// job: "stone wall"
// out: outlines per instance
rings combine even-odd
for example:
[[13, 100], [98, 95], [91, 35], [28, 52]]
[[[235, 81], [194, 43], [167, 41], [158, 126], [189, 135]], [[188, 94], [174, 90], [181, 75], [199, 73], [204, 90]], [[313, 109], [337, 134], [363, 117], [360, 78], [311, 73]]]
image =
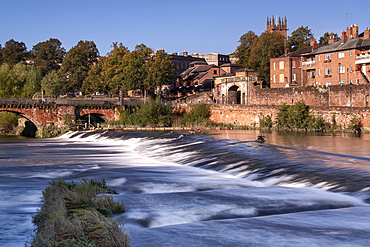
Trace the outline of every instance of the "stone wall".
[[359, 107], [369, 107], [369, 100], [370, 89], [369, 85], [345, 85], [341, 86], [333, 86], [326, 88], [304, 87], [276, 88], [264, 88], [266, 89], [254, 88], [251, 90], [250, 105], [281, 105], [284, 103], [291, 105], [296, 104], [299, 100], [304, 100], [307, 105], [312, 106], [328, 106]]
[[[256, 106], [234, 105], [211, 105], [211, 115], [210, 120], [216, 123], [220, 123], [247, 126], [258, 127], [260, 122], [264, 116], [270, 115], [273, 121], [275, 121], [280, 106]], [[370, 108], [341, 107], [310, 107], [310, 114], [316, 117], [320, 116], [325, 121], [331, 124], [335, 123], [335, 124], [344, 128], [350, 125], [350, 121], [355, 117], [359, 118], [365, 130], [370, 130]]]

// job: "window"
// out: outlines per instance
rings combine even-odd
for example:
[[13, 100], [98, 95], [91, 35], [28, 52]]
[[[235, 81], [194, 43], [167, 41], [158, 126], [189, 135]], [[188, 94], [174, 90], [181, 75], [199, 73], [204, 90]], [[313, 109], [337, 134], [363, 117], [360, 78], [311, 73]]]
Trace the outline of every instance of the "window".
[[215, 60], [215, 56], [213, 56], [212, 58], [213, 62]]
[[339, 85], [344, 85], [345, 83], [344, 79], [343, 81], [342, 79], [340, 82], [339, 80]]
[[344, 58], [344, 52], [339, 52], [338, 54], [338, 58]]
[[319, 77], [321, 74], [321, 69], [319, 69], [318, 71], [319, 73]]
[[352, 58], [352, 51], [350, 51], [350, 55]]
[[331, 68], [325, 68], [325, 75], [331, 75]]
[[207, 62], [209, 59], [207, 56], [206, 58]]
[[345, 73], [345, 66], [339, 66], [338, 69], [339, 73]]
[[214, 74], [217, 74], [217, 70], [214, 70]]
[[273, 81], [275, 84], [276, 80], [276, 75], [274, 75], [273, 77]]
[[296, 68], [296, 61], [292, 61], [292, 67], [295, 68]]
[[292, 77], [292, 81], [294, 81], [295, 83], [296, 79], [296, 74], [293, 74]]
[[350, 65], [350, 69], [351, 73], [353, 70], [352, 69], [352, 65]]
[[315, 70], [311, 70], [309, 73], [309, 75], [311, 78], [315, 78]]
[[326, 54], [325, 56], [325, 60], [330, 60], [331, 58], [331, 54]]
[[331, 86], [333, 84], [330, 82], [326, 82], [326, 87]]
[[280, 61], [282, 62], [279, 62], [279, 69], [282, 70], [284, 69], [284, 61]]
[[284, 74], [280, 74], [279, 77], [279, 82], [282, 83], [284, 82]]
[[356, 79], [356, 84], [359, 85], [359, 79]]
[[276, 70], [275, 67], [275, 63], [274, 61], [273, 66], [274, 72]]
[[318, 56], [318, 61], [320, 61], [320, 56]]

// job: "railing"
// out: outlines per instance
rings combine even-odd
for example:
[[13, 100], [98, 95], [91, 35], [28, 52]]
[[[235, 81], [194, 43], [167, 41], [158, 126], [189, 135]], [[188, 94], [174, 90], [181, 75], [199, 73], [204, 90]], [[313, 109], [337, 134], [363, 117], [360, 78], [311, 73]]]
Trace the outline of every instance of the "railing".
[[[97, 100], [91, 99], [86, 99], [80, 98], [82, 99], [75, 98], [77, 99], [63, 98], [54, 98], [36, 99], [14, 98], [0, 98], [0, 104], [47, 104], [70, 105], [121, 105], [120, 99], [119, 98], [115, 98], [95, 99]], [[123, 105], [141, 105], [143, 104], [143, 100], [141, 98], [135, 99], [128, 98], [124, 98], [123, 103]]]
[[307, 62], [302, 62], [302, 67], [311, 67], [315, 66], [315, 61], [305, 61]]
[[368, 53], [366, 54], [364, 54], [356, 55], [356, 60], [359, 60], [370, 59], [370, 54]]

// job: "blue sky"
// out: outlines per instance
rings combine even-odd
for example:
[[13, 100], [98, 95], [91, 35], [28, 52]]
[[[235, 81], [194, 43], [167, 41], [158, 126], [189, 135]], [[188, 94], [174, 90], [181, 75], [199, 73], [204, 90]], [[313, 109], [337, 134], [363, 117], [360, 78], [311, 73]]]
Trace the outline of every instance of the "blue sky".
[[0, 43], [3, 47], [5, 42], [11, 39], [24, 42], [29, 50], [36, 44], [51, 38], [58, 38], [67, 51], [81, 40], [91, 40], [95, 42], [102, 56], [111, 50], [112, 42], [121, 42], [131, 50], [138, 44], [143, 43], [154, 50], [165, 49], [167, 53], [188, 51], [189, 53], [196, 52], [203, 54], [214, 52], [224, 54], [230, 54], [238, 45], [238, 41], [241, 35], [251, 30], [259, 35], [266, 30], [266, 18], [275, 15], [283, 17], [287, 15], [289, 34], [300, 26], [307, 26], [313, 30], [315, 38], [319, 38], [327, 31], [341, 34], [346, 25], [346, 12], [347, 14], [347, 25], [358, 23], [360, 32], [370, 25], [370, 0], [332, 1], [325, 0], [293, 1], [205, 0], [137, 0], [133, 1], [115, 0], [0, 0]]

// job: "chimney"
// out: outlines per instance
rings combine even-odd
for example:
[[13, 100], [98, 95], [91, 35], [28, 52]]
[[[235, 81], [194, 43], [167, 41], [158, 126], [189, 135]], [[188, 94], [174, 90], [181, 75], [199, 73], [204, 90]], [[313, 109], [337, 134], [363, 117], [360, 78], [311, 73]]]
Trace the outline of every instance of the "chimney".
[[356, 24], [354, 24], [352, 28], [352, 34], [353, 38], [358, 38], [358, 25]]
[[290, 48], [286, 48], [285, 51], [285, 56], [287, 56], [289, 49]]
[[341, 44], [344, 44], [347, 40], [346, 32], [342, 32], [341, 40]]
[[331, 35], [328, 42], [329, 45], [335, 42], [335, 36], [333, 35]]
[[188, 52], [187, 54], [186, 49], [183, 53], [183, 56], [187, 57], [188, 56]]
[[369, 27], [367, 27], [364, 32], [364, 39], [370, 39], [370, 31]]
[[312, 38], [312, 40], [310, 42], [310, 46], [315, 47], [317, 47], [317, 44], [316, 39]]

